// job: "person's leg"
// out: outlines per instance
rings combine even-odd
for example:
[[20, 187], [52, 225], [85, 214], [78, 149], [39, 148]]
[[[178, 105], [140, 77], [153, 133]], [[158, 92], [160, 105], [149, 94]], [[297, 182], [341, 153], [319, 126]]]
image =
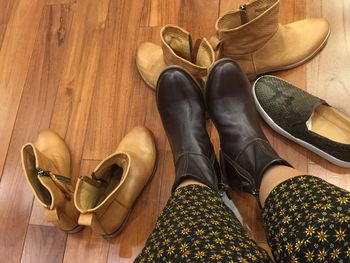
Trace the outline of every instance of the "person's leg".
[[248, 237], [240, 223], [233, 213], [223, 202], [219, 194], [218, 184], [221, 176], [215, 153], [205, 126], [205, 105], [200, 88], [188, 73], [178, 68], [169, 68], [161, 73], [158, 82], [156, 95], [158, 110], [173, 153], [175, 170], [175, 180], [172, 190], [172, 195], [163, 211], [159, 217], [155, 228], [148, 240], [145, 247], [135, 262], [267, 262], [271, 262], [266, 252], [262, 250]]
[[276, 166], [267, 171], [263, 178], [260, 191], [261, 195], [260, 197], [261, 203], [264, 208], [263, 213], [267, 238], [274, 255], [276, 262], [350, 262], [350, 193], [343, 189], [337, 187], [321, 179], [310, 175], [303, 175], [300, 171], [288, 167]]
[[232, 212], [222, 201], [221, 197], [215, 191], [208, 187], [199, 183], [194, 184], [184, 181], [172, 195], [163, 211], [159, 217], [154, 230], [148, 239], [142, 252], [136, 260], [136, 262], [272, 262], [267, 253], [248, 237], [244, 229], [239, 221]]
[[259, 195], [259, 200], [262, 207], [264, 207], [264, 204], [267, 197], [274, 188], [281, 183], [289, 179], [300, 175], [304, 175], [305, 173], [291, 167], [280, 165], [274, 165], [276, 166], [271, 166], [265, 173], [262, 178], [260, 190]]
[[224, 175], [230, 185], [240, 188], [260, 197], [261, 204], [264, 208], [264, 219], [268, 240], [277, 262], [350, 262], [350, 197], [348, 192], [332, 185], [318, 178], [310, 176], [302, 176], [303, 173], [290, 167], [289, 163], [281, 158], [270, 145], [259, 124], [258, 115], [254, 103], [249, 82], [237, 63], [227, 59], [223, 59], [215, 63], [208, 76], [206, 86], [206, 99], [208, 112], [220, 136], [221, 156], [221, 167]]

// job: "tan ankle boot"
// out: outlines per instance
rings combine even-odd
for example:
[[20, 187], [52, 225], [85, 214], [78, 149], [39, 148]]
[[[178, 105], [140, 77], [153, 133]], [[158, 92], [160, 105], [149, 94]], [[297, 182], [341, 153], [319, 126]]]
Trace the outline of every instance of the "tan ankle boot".
[[202, 87], [208, 72], [208, 68], [212, 65], [215, 60], [215, 54], [210, 44], [205, 38], [197, 40], [193, 47], [190, 34], [181, 28], [176, 26], [167, 25], [160, 30], [161, 46], [148, 42], [142, 43], [139, 47], [137, 53], [136, 62], [139, 73], [148, 86], [155, 89], [158, 78], [161, 72], [168, 66], [176, 65], [180, 66], [189, 72], [199, 83]]
[[74, 207], [73, 196], [73, 187], [71, 183], [70, 164], [70, 153], [64, 141], [55, 133], [49, 130], [44, 130], [39, 135], [35, 143], [29, 143], [23, 146], [21, 152], [22, 163], [25, 177], [38, 201], [45, 209], [45, 216], [48, 221], [63, 230], [72, 233], [77, 232], [83, 228], [78, 225], [78, 221], [79, 211]]
[[106, 237], [113, 237], [119, 234], [125, 225], [132, 208], [137, 198], [155, 171], [156, 163], [156, 148], [152, 133], [147, 129], [143, 127], [136, 127], [126, 135], [119, 145], [116, 152], [104, 159], [95, 169], [90, 177], [80, 177], [77, 184], [74, 198], [76, 206], [81, 213], [79, 220], [79, 224], [90, 226], [93, 231]]
[[210, 41], [217, 53], [218, 58], [226, 57], [231, 58], [238, 62], [243, 70], [251, 80], [260, 74], [292, 68], [302, 64], [313, 57], [325, 45], [330, 33], [330, 27], [328, 22], [323, 18], [314, 18], [302, 20], [285, 25], [280, 25], [278, 22], [279, 8], [280, 0], [256, 0], [240, 6], [239, 10], [226, 13], [217, 20], [216, 25], [217, 36], [212, 38]]

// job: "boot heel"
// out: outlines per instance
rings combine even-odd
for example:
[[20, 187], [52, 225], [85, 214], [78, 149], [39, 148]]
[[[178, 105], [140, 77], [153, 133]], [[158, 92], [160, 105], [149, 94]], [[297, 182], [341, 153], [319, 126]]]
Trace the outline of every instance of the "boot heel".
[[[76, 233], [81, 231], [84, 227], [84, 226], [79, 225], [67, 215], [63, 213], [59, 210], [56, 208], [52, 210], [45, 210], [45, 217], [48, 222], [54, 225], [59, 228], [68, 233]], [[76, 224], [73, 228], [69, 230], [63, 229], [62, 228], [62, 222], [63, 222], [67, 223], [68, 222], [71, 224], [69, 225], [73, 225]], [[65, 220], [63, 221], [62, 220], [62, 218], [65, 218]]]

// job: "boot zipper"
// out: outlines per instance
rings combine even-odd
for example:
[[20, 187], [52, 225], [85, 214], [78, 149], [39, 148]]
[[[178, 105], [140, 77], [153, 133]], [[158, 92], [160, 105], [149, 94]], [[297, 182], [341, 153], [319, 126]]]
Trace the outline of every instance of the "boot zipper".
[[38, 176], [50, 176], [50, 172], [49, 171], [38, 168], [37, 171]]
[[241, 4], [239, 7], [240, 14], [241, 18], [241, 23], [242, 25], [248, 22], [249, 18], [248, 20], [248, 16], [246, 10], [247, 5], [245, 4]]
[[73, 192], [69, 188], [70, 184], [71, 186], [71, 181], [70, 179], [60, 175], [55, 174], [50, 171], [39, 168], [36, 169], [38, 177], [50, 177], [58, 188], [63, 192], [66, 198], [70, 200]]
[[226, 193], [229, 198], [230, 198], [230, 196], [228, 190], [229, 189], [228, 185], [227, 185], [223, 183], [219, 183], [218, 186], [218, 192], [221, 197], [223, 197], [225, 193]]
[[246, 10], [246, 4], [240, 4], [239, 9], [239, 10], [244, 11]]

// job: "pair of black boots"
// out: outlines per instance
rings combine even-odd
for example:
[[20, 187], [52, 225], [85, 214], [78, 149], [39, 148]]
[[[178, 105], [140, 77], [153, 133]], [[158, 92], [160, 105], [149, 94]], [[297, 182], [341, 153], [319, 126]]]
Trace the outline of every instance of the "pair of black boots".
[[[220, 166], [223, 175], [231, 187], [237, 187], [258, 196], [262, 176], [269, 167], [276, 164], [289, 165], [285, 160], [281, 159], [268, 142], [260, 127], [257, 113], [251, 92], [251, 87], [247, 78], [236, 62], [229, 59], [223, 59], [216, 62], [208, 74], [204, 95], [199, 85], [187, 71], [178, 67], [171, 67], [162, 72], [158, 80], [156, 94], [157, 104], [164, 128], [171, 146], [175, 165], [176, 175], [173, 192], [184, 179], [195, 179], [218, 192], [221, 181]], [[206, 129], [206, 110], [220, 135], [220, 165], [218, 164], [213, 147]]]

